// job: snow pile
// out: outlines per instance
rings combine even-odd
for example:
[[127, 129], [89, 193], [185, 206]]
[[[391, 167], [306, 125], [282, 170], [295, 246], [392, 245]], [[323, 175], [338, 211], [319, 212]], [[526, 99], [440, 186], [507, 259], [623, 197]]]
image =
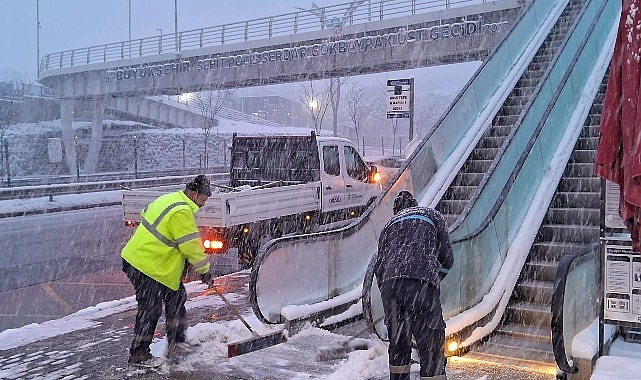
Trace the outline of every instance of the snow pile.
[[[337, 367], [336, 371], [323, 379], [328, 380], [341, 380], [346, 379], [361, 380], [376, 378], [382, 379], [389, 376], [387, 346], [379, 340], [374, 340], [373, 346], [367, 350], [359, 350], [350, 352], [346, 361], [342, 361]], [[414, 372], [417, 371], [417, 368], [413, 368]]]

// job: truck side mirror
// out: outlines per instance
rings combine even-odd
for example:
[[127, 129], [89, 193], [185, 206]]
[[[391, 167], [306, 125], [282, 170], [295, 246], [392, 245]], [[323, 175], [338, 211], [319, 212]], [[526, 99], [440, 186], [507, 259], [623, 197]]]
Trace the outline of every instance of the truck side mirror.
[[380, 182], [380, 173], [378, 173], [378, 170], [376, 166], [372, 165], [371, 164], [367, 183], [376, 183]]

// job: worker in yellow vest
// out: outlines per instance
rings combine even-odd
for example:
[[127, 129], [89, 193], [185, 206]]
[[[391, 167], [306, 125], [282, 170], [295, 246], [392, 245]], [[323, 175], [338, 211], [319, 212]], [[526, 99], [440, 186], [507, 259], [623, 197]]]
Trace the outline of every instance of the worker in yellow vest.
[[123, 270], [134, 286], [138, 307], [134, 330], [134, 338], [130, 348], [129, 364], [141, 367], [158, 367], [163, 363], [162, 359], [151, 355], [150, 346], [164, 305], [168, 346], [166, 357], [173, 361], [194, 350], [186, 340], [186, 307], [187, 293], [180, 279], [188, 262], [200, 276], [203, 282], [209, 284], [211, 280], [210, 268], [195, 221], [194, 213], [202, 206], [211, 194], [210, 181], [203, 175], [198, 175], [181, 190], [158, 197], [141, 212], [141, 222], [131, 238], [122, 250]]

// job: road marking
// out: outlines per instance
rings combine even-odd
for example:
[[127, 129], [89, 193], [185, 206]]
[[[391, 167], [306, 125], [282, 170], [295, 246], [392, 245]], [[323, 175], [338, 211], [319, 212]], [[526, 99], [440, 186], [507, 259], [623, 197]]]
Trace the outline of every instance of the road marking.
[[64, 312], [68, 314], [72, 313], [74, 310], [67, 302], [46, 283], [41, 283], [40, 286], [49, 296], [51, 298], [62, 307]]

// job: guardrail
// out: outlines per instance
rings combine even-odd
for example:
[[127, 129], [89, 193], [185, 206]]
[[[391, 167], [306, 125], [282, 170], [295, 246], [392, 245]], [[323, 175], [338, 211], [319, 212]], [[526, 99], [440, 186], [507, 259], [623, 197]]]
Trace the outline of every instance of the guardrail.
[[[139, 179], [124, 179], [107, 181], [85, 182], [81, 182], [62, 184], [27, 186], [0, 189], [0, 200], [23, 199], [61, 195], [84, 193], [90, 192], [109, 191], [127, 189], [174, 185], [184, 184], [193, 178], [193, 174], [181, 175]], [[218, 182], [229, 180], [229, 173], [216, 173], [207, 175], [213, 183]]]
[[[45, 175], [35, 176], [11, 177], [9, 186], [14, 188], [28, 186], [36, 186], [93, 182], [116, 181], [151, 178], [161, 177], [198, 175], [204, 173], [228, 173], [230, 168], [221, 166], [210, 167], [205, 170], [199, 167], [192, 167], [176, 169], [152, 170], [140, 170], [137, 172], [111, 172], [90, 174], [68, 175], [61, 175], [49, 176]], [[0, 178], [0, 183], [6, 185], [6, 179]]]
[[325, 7], [314, 6], [310, 9], [274, 16], [180, 32], [70, 50], [48, 54], [42, 57], [40, 63], [40, 73], [55, 69], [100, 63], [160, 54], [177, 52], [187, 49], [194, 49], [282, 36], [323, 29], [339, 29], [344, 26], [424, 13], [435, 12], [460, 6], [488, 3], [492, 0], [357, 0], [351, 2]]

